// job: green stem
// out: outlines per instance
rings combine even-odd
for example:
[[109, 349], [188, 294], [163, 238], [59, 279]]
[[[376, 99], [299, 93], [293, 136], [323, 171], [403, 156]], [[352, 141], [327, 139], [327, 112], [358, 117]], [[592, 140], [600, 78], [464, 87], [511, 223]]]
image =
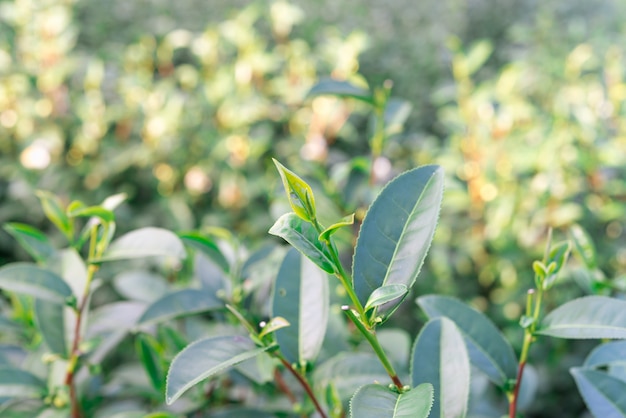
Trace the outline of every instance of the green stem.
[[372, 329], [368, 329], [365, 325], [348, 306], [343, 306], [342, 308], [358, 329], [368, 341], [377, 356], [396, 387], [399, 391], [403, 391], [403, 385], [398, 376], [393, 366], [384, 351], [377, 338], [375, 331]]

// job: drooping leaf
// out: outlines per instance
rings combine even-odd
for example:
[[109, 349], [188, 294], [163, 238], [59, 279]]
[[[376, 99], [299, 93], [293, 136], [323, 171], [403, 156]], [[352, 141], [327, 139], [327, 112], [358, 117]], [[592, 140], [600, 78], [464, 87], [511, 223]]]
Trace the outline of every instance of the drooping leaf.
[[268, 350], [268, 347], [257, 347], [250, 338], [239, 336], [222, 336], [205, 338], [189, 345], [174, 358], [168, 371], [166, 387], [166, 404], [171, 404], [179, 398], [183, 393], [196, 384], [203, 380], [243, 361], [256, 356]]
[[369, 90], [358, 87], [346, 81], [342, 81], [330, 79], [325, 79], [320, 81], [308, 92], [307, 97], [313, 97], [323, 95], [331, 95], [339, 97], [347, 97], [356, 99], [370, 104], [374, 104], [374, 98], [372, 94]]
[[329, 254], [328, 248], [326, 244], [318, 239], [318, 234], [313, 226], [293, 213], [288, 213], [281, 216], [268, 232], [271, 234], [282, 238], [307, 257], [323, 270], [331, 274], [335, 271], [334, 264]]
[[163, 390], [165, 382], [165, 372], [161, 358], [162, 353], [160, 353], [158, 342], [150, 335], [142, 333], [138, 333], [136, 337], [136, 349], [138, 356], [146, 371], [154, 389], [160, 392]]
[[[380, 287], [391, 284], [404, 284], [408, 289], [412, 287], [420, 270], [434, 234], [443, 192], [443, 170], [437, 166], [423, 166], [400, 175], [390, 182], [381, 192], [369, 209], [363, 221], [355, 250], [353, 265], [353, 278], [355, 291], [362, 304], [366, 303], [372, 293]], [[378, 307], [376, 316], [392, 312], [397, 306], [392, 303]]]
[[43, 210], [47, 218], [67, 237], [69, 241], [72, 241], [73, 227], [71, 221], [67, 216], [59, 198], [50, 192], [42, 190], [39, 190], [35, 193], [41, 202]]
[[204, 290], [194, 289], [181, 289], [168, 294], [150, 304], [137, 323], [143, 325], [151, 323], [156, 323], [186, 315], [224, 308], [224, 302]]
[[421, 331], [416, 339], [411, 357], [411, 374], [413, 387], [425, 383], [430, 383], [434, 386], [435, 397], [432, 407], [431, 417], [452, 418], [462, 418], [466, 416], [470, 390], [470, 362], [468, 353], [461, 333], [455, 324], [447, 318], [441, 317], [430, 320]]
[[24, 370], [10, 367], [6, 367], [0, 367], [0, 397], [5, 398], [42, 398], [46, 391], [46, 384], [40, 379], [34, 375]]
[[184, 232], [178, 233], [179, 238], [183, 241], [184, 244], [196, 249], [200, 251], [207, 256], [226, 273], [231, 269], [228, 261], [223, 254], [215, 242], [203, 234], [193, 231], [191, 232]]
[[9, 223], [4, 225], [4, 229], [18, 241], [19, 243], [37, 262], [42, 263], [52, 256], [56, 251], [45, 235], [37, 229], [29, 225], [18, 223]]
[[433, 402], [433, 385], [424, 383], [406, 392], [398, 393], [378, 384], [369, 384], [358, 389], [350, 403], [350, 418], [428, 418]]
[[296, 215], [305, 221], [310, 222], [316, 219], [316, 212], [315, 201], [312, 189], [306, 182], [275, 159], [273, 159], [282, 180], [284, 188], [288, 198], [291, 208]]
[[292, 248], [286, 254], [277, 276], [272, 297], [272, 315], [283, 317], [291, 326], [275, 331], [276, 340], [285, 358], [292, 363], [300, 363], [314, 361], [320, 350], [325, 334], [328, 321], [329, 299], [328, 279], [325, 273], [320, 270], [310, 261]]
[[335, 223], [326, 228], [319, 236], [318, 238], [320, 241], [324, 241], [328, 242], [333, 234], [338, 231], [341, 227], [353, 225], [354, 221], [355, 213], [347, 216]]
[[333, 385], [339, 397], [343, 401], [347, 401], [353, 395], [355, 388], [368, 384], [376, 382], [389, 382], [389, 377], [384, 368], [375, 355], [368, 353], [360, 353], [342, 352], [316, 367], [313, 373], [313, 380], [316, 393], [320, 394], [324, 394], [329, 385]]
[[593, 270], [597, 267], [596, 252], [595, 248], [591, 239], [585, 230], [579, 224], [575, 224], [571, 226], [570, 225], [569, 234], [574, 244], [575, 253], [579, 255], [588, 270]]
[[18, 293], [26, 294], [37, 298], [60, 304], [64, 304], [72, 294], [72, 290], [64, 280], [52, 272], [30, 263], [23, 263], [13, 263], [0, 268], [0, 289]]
[[541, 323], [537, 333], [561, 338], [582, 339], [600, 338], [615, 339], [626, 338], [626, 301], [602, 296], [587, 296], [567, 302], [548, 314]]
[[389, 284], [391, 285], [386, 285], [374, 290], [370, 296], [367, 302], [364, 307], [365, 311], [369, 311], [368, 310], [403, 297], [407, 295], [409, 289], [403, 284]]
[[171, 257], [180, 259], [184, 259], [186, 255], [183, 243], [173, 232], [164, 229], [151, 227], [147, 227], [132, 231], [118, 238], [110, 244], [108, 249], [100, 258], [90, 261], [97, 262], [148, 257]]
[[626, 341], [615, 341], [603, 344], [595, 348], [587, 357], [583, 365], [586, 368], [591, 368], [605, 366], [615, 363], [619, 363], [626, 364]]
[[578, 368], [572, 368], [570, 371], [574, 378], [585, 403], [594, 416], [600, 418], [613, 418], [626, 417], [626, 382], [600, 371], [590, 369]]
[[457, 300], [449, 297], [434, 295], [419, 297], [417, 303], [431, 319], [444, 316], [456, 323], [464, 337], [472, 364], [488, 376], [496, 385], [503, 387], [508, 380], [515, 379], [517, 375], [517, 360], [510, 344], [503, 336], [496, 327], [486, 316]]
[[66, 338], [66, 333], [64, 313], [66, 307], [60, 304], [47, 301], [46, 300], [36, 299], [34, 305], [35, 322], [42, 335], [44, 341], [52, 353], [64, 356], [68, 353]]

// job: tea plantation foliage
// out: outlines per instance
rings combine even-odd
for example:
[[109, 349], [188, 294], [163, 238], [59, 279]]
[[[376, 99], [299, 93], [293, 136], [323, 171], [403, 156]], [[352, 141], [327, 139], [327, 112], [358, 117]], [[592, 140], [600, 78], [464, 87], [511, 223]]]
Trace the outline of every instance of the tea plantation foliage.
[[[315, 409], [304, 388], [267, 352], [195, 386], [170, 405], [165, 404], [166, 375], [173, 358], [190, 343], [210, 335], [226, 337], [242, 334], [242, 315], [262, 340], [285, 325], [275, 322], [264, 334], [256, 325], [271, 318], [273, 284], [292, 251], [267, 232], [290, 207], [272, 157], [309, 183], [322, 225], [337, 225], [333, 236], [344, 266], [350, 265], [356, 237], [369, 205], [392, 178], [414, 167], [438, 164], [445, 184], [437, 228], [418, 280], [399, 310], [379, 328], [379, 340], [400, 372], [408, 374], [411, 343], [431, 313], [415, 298], [428, 294], [452, 295], [493, 319], [518, 354], [522, 348], [528, 289], [536, 286], [535, 260], [542, 260], [550, 230], [555, 243], [572, 239], [572, 254], [542, 305], [545, 312], [586, 294], [623, 299], [626, 292], [626, 48], [626, 8], [617, 0], [595, 7], [584, 2], [508, 5], [495, 1], [392, 2], [388, 9], [367, 0], [355, 10], [329, 2], [254, 2], [236, 9], [225, 2], [180, 2], [177, 6], [158, 1], [110, 2], [110, 11], [101, 2], [66, 0], [7, 0], [0, 3], [0, 225], [0, 264], [36, 261], [28, 269], [50, 269], [61, 277], [83, 277], [85, 281], [59, 287], [42, 299], [0, 280], [0, 417], [66, 417], [74, 399], [86, 417], [208, 417], [313, 416]], [[349, 413], [348, 399], [361, 384], [391, 381], [340, 308], [351, 299], [334, 278], [320, 294], [329, 301], [326, 335], [310, 364], [298, 364], [300, 375], [313, 375], [313, 390], [331, 417]], [[569, 368], [595, 363], [588, 355], [600, 342], [539, 338], [531, 348], [517, 409], [527, 417], [589, 416]], [[507, 412], [507, 398], [480, 370], [472, 368], [468, 417], [500, 417]], [[94, 290], [65, 307], [54, 304], [86, 283]], [[62, 388], [69, 370], [75, 371], [79, 397]], [[341, 380], [341, 367], [353, 365], [361, 371], [356, 381]], [[145, 233], [130, 243], [113, 240], [132, 230]], [[160, 312], [146, 310], [167, 297], [174, 298]], [[612, 374], [624, 383], [624, 366], [612, 364]], [[87, 307], [73, 331], [74, 307]], [[72, 338], [82, 326], [82, 346], [71, 348]], [[211, 297], [199, 297], [195, 290], [212, 289]], [[17, 381], [27, 393], [14, 399]], [[24, 375], [2, 373], [20, 368]], [[359, 399], [378, 394], [362, 391]]]

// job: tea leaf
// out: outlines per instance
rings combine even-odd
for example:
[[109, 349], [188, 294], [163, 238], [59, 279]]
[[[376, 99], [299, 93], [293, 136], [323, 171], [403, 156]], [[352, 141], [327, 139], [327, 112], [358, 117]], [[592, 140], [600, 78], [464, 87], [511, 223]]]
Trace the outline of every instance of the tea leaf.
[[18, 223], [9, 223], [4, 225], [4, 229], [17, 240], [20, 245], [39, 263], [42, 263], [55, 254], [56, 251], [45, 235], [37, 229], [29, 225]]
[[402, 284], [393, 284], [389, 285], [383, 286], [373, 291], [364, 307], [364, 311], [377, 307], [381, 305], [395, 300], [400, 298], [404, 298], [408, 294], [408, 290], [406, 286]]
[[579, 255], [588, 270], [593, 270], [597, 268], [596, 251], [592, 241], [587, 232], [578, 224], [575, 224], [571, 226], [570, 225], [569, 234], [574, 244], [575, 253]]
[[626, 382], [600, 371], [580, 368], [572, 368], [570, 371], [574, 378], [585, 403], [594, 416], [599, 417], [626, 417]]
[[281, 237], [313, 262], [324, 271], [332, 274], [335, 270], [334, 264], [329, 254], [327, 245], [318, 239], [318, 234], [313, 226], [293, 213], [288, 213], [281, 216], [272, 227], [269, 231], [270, 234]]
[[52, 272], [29, 263], [13, 263], [0, 268], [0, 288], [8, 291], [26, 294], [41, 299], [60, 304], [64, 304], [68, 298], [72, 295], [72, 290], [64, 280]]
[[138, 333], [136, 337], [136, 350], [153, 387], [160, 392], [162, 391], [165, 383], [165, 373], [161, 358], [161, 353], [159, 352], [158, 343], [152, 336], [142, 333]]
[[66, 214], [61, 202], [59, 198], [50, 192], [42, 190], [38, 190], [36, 193], [37, 197], [40, 199], [43, 210], [46, 216], [67, 238], [71, 242], [73, 239], [72, 235], [73, 233], [73, 229], [71, 221]]
[[189, 345], [174, 358], [168, 371], [166, 387], [166, 402], [169, 406], [180, 397], [187, 390], [201, 381], [245, 360], [256, 356], [263, 352], [267, 351], [269, 347], [257, 347], [250, 338], [239, 336], [221, 336], [202, 339]]
[[35, 322], [42, 335], [44, 341], [52, 353], [58, 354], [63, 357], [68, 353], [66, 337], [65, 315], [64, 312], [66, 307], [62, 305], [44, 300], [36, 299], [34, 306]]
[[276, 279], [272, 296], [272, 315], [282, 317], [289, 322], [290, 326], [276, 331], [275, 335], [281, 351], [287, 360], [292, 363], [300, 363], [314, 361], [320, 351], [328, 323], [329, 299], [328, 276], [314, 264], [292, 248], [286, 255], [282, 263]]
[[583, 366], [587, 368], [606, 366], [615, 363], [619, 363], [626, 364], [626, 341], [615, 341], [613, 342], [605, 343], [595, 348], [586, 358]]
[[273, 159], [282, 180], [285, 192], [286, 192], [290, 205], [294, 213], [304, 220], [312, 223], [316, 218], [316, 210], [313, 192], [310, 186], [302, 179], [293, 172], [288, 169], [275, 159]]
[[558, 244], [552, 247], [550, 251], [547, 263], [548, 266], [554, 265], [554, 267], [548, 269], [548, 274], [545, 278], [543, 282], [543, 288], [546, 290], [551, 288], [554, 284], [562, 267], [566, 261], [569, 255], [571, 249], [571, 245], [569, 241], [565, 241]]
[[350, 417], [357, 418], [428, 418], [433, 402], [433, 385], [425, 383], [403, 393], [398, 393], [378, 384], [370, 384], [359, 388], [353, 397], [350, 403]]
[[444, 317], [429, 320], [416, 339], [411, 358], [411, 370], [412, 382], [414, 386], [425, 383], [431, 383], [437, 395], [433, 402], [431, 416], [445, 418], [466, 417], [470, 385], [470, 361], [463, 337], [454, 322]]
[[94, 260], [89, 260], [92, 262], [98, 262], [138, 258], [149, 257], [172, 257], [180, 259], [184, 259], [186, 255], [183, 243], [173, 232], [164, 229], [151, 227], [147, 227], [132, 231], [120, 237], [113, 241], [106, 252], [100, 257]]
[[469, 356], [472, 364], [488, 376], [496, 385], [503, 387], [508, 380], [517, 378], [517, 360], [510, 344], [491, 321], [481, 313], [453, 298], [444, 296], [430, 295], [418, 298], [417, 303], [430, 318], [445, 316], [454, 322], [462, 332], [467, 346]]
[[358, 87], [346, 81], [342, 81], [330, 79], [320, 80], [308, 93], [306, 97], [313, 97], [323, 95], [331, 95], [339, 97], [347, 97], [356, 99], [370, 104], [374, 104], [374, 98], [372, 94], [369, 90]]
[[354, 219], [355, 214], [350, 215], [343, 218], [339, 221], [331, 225], [324, 230], [319, 236], [318, 240], [329, 242], [330, 236], [336, 232], [342, 227], [351, 225], [354, 223]]
[[46, 391], [46, 384], [36, 376], [24, 370], [10, 367], [0, 367], [0, 397], [9, 398], [42, 398]]
[[264, 326], [259, 334], [259, 338], [263, 338], [265, 336], [277, 331], [278, 330], [287, 327], [291, 325], [285, 318], [278, 316], [273, 318]]
[[229, 272], [230, 266], [228, 261], [224, 256], [215, 242], [203, 234], [191, 231], [193, 232], [186, 232], [178, 233], [178, 237], [182, 240], [184, 244], [200, 251], [207, 256], [218, 266], [225, 272]]
[[96, 217], [107, 223], [115, 220], [115, 216], [112, 211], [100, 206], [93, 206], [89, 207], [81, 206], [73, 208], [70, 206], [67, 210], [67, 216], [72, 217]]
[[204, 290], [192, 289], [184, 289], [167, 294], [149, 305], [138, 321], [138, 325], [143, 325], [151, 323], [158, 323], [181, 316], [186, 315], [224, 308], [224, 302]]
[[[443, 190], [443, 170], [437, 166], [424, 166], [405, 173], [392, 180], [381, 192], [369, 209], [363, 221], [358, 239], [353, 262], [353, 278], [355, 291], [362, 304], [366, 303], [372, 293], [381, 286], [392, 284], [404, 284], [409, 290], [413, 285], [418, 275], [433, 237], [440, 208]], [[378, 307], [377, 312], [388, 312], [398, 307], [392, 303]]]
[[548, 314], [544, 319], [537, 333], [560, 338], [582, 339], [601, 338], [615, 339], [626, 338], [626, 301], [602, 296], [588, 296], [569, 301]]

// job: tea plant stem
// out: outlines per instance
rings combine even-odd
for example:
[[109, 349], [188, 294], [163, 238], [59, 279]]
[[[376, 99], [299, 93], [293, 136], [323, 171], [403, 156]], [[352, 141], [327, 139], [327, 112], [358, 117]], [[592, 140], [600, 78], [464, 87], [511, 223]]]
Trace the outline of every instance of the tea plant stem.
[[318, 412], [322, 418], [328, 418], [328, 417], [318, 401], [312, 389], [307, 381], [299, 372], [295, 370], [292, 366], [286, 359], [279, 355], [277, 357], [281, 362], [293, 375], [298, 381], [314, 404], [315, 408]]

